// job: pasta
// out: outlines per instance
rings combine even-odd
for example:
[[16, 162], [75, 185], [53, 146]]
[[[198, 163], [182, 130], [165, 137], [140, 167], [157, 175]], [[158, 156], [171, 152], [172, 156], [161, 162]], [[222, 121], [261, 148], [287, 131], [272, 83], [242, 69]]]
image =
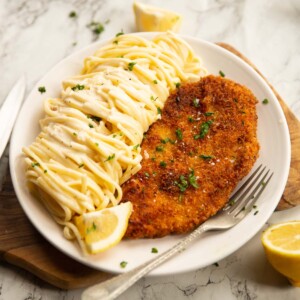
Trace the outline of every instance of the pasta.
[[40, 122], [41, 132], [33, 143], [23, 149], [27, 166], [26, 174], [30, 187], [50, 212], [56, 222], [64, 226], [64, 236], [69, 239], [77, 238], [80, 244], [80, 236], [73, 222], [73, 216], [117, 205], [122, 197], [121, 185], [141, 168], [140, 146], [144, 134], [152, 123], [158, 119], [169, 93], [181, 82], [195, 81], [205, 74], [205, 69], [188, 44], [174, 34], [167, 32], [159, 35], [150, 40], [134, 35], [120, 35], [99, 50], [93, 55], [85, 59], [82, 74], [65, 80], [62, 84], [61, 98], [46, 99], [44, 105], [45, 117]]

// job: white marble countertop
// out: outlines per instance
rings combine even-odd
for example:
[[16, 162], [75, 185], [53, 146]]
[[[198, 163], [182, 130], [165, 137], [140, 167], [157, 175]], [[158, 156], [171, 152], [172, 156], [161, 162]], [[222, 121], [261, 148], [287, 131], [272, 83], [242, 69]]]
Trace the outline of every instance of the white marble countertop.
[[[14, 83], [22, 73], [26, 73], [28, 92], [40, 77], [62, 58], [96, 40], [113, 36], [122, 29], [126, 33], [135, 32], [132, 1], [112, 0], [65, 0], [0, 0], [0, 72], [1, 76], [0, 105]], [[195, 0], [191, 1], [177, 0], [150, 0], [143, 2], [175, 10], [181, 13], [184, 17], [181, 33], [216, 42], [225, 42], [231, 44], [247, 56], [261, 71], [276, 89], [296, 115], [300, 117], [300, 0]], [[273, 270], [266, 260], [260, 242], [260, 232], [239, 250], [216, 265], [185, 274], [171, 276], [143, 278], [118, 299], [266, 299], [300, 299], [300, 289], [291, 287], [285, 278]], [[0, 262], [0, 299], [80, 299], [81, 290], [64, 291], [50, 286], [25, 271], [2, 262]], [[87, 26], [91, 21], [104, 22], [105, 30], [100, 36], [94, 35]], [[7, 152], [0, 162], [0, 185], [7, 166]], [[77, 11], [77, 18], [69, 18], [70, 11]]]

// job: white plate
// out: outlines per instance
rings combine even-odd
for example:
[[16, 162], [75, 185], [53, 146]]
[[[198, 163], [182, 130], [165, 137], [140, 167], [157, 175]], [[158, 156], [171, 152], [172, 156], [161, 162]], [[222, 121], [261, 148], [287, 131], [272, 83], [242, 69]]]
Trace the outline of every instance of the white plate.
[[[290, 142], [287, 124], [283, 113], [277, 99], [265, 82], [257, 73], [239, 58], [218, 46], [192, 37], [183, 37], [202, 59], [206, 68], [213, 74], [218, 74], [221, 69], [227, 77], [247, 86], [252, 90], [260, 102], [257, 106], [258, 114], [258, 137], [261, 147], [260, 156], [256, 165], [262, 163], [271, 168], [274, 172], [273, 178], [257, 203], [259, 213], [255, 215], [249, 214], [245, 219], [232, 229], [222, 232], [207, 233], [200, 239], [183, 252], [151, 272], [151, 275], [164, 275], [190, 271], [215, 263], [238, 249], [259, 231], [273, 212], [283, 192], [288, 176], [290, 160]], [[80, 73], [83, 59], [91, 54], [108, 41], [100, 41], [70, 56], [59, 63], [38, 82], [28, 97], [20, 113], [14, 129], [10, 145], [10, 162], [11, 174], [15, 190], [20, 203], [31, 222], [44, 237], [52, 244], [67, 255], [84, 264], [94, 268], [117, 273], [126, 271], [155, 256], [151, 251], [152, 247], [156, 247], [160, 253], [167, 249], [180, 240], [181, 236], [171, 236], [159, 239], [123, 241], [113, 249], [97, 255], [87, 257], [83, 256], [77, 244], [66, 240], [63, 236], [61, 227], [55, 223], [48, 213], [40, 203], [30, 195], [26, 187], [24, 171], [25, 166], [21, 149], [32, 142], [40, 131], [38, 121], [43, 115], [43, 99], [48, 96], [59, 96], [63, 79]], [[45, 86], [47, 90], [46, 94], [41, 95], [38, 91], [38, 86]], [[120, 268], [120, 261], [127, 261], [129, 265], [124, 269]], [[142, 37], [151, 38], [154, 33], [141, 33]], [[269, 98], [269, 104], [264, 106], [261, 102], [265, 98]]]

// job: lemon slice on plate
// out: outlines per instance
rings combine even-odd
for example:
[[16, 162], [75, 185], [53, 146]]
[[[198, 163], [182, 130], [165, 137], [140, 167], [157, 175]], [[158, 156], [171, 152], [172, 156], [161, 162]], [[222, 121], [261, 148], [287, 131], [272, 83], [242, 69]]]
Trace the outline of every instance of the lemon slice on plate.
[[103, 209], [98, 211], [86, 213], [81, 216], [74, 218], [74, 222], [77, 227], [89, 253], [94, 254], [104, 251], [114, 246], [120, 242], [126, 231], [128, 225], [128, 221], [132, 211], [132, 205], [129, 201], [116, 206], [108, 208]]
[[288, 278], [292, 285], [300, 287], [300, 221], [293, 221], [274, 225], [268, 228], [263, 234], [261, 239], [268, 259], [271, 264], [275, 269]]
[[136, 25], [137, 31], [167, 31], [169, 30], [174, 32], [178, 32], [180, 28], [182, 20], [182, 16], [174, 12], [164, 9], [144, 4], [138, 2], [134, 2], [133, 7], [135, 15]]

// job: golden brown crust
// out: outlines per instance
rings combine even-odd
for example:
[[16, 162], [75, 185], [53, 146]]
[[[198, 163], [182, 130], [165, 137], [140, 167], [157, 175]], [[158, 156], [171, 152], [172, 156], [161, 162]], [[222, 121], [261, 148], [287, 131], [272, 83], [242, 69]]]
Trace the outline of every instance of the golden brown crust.
[[238, 183], [251, 169], [258, 156], [259, 146], [256, 138], [257, 118], [255, 106], [257, 101], [253, 94], [246, 88], [227, 79], [213, 76], [207, 76], [198, 82], [184, 85], [171, 94], [165, 105], [161, 119], [151, 126], [142, 145], [143, 162], [141, 170], [122, 186], [124, 193], [122, 202], [131, 201], [133, 205], [133, 212], [130, 218], [129, 225], [125, 236], [132, 238], [147, 238], [160, 237], [175, 233], [185, 233], [193, 229], [213, 215], [225, 205], [231, 193]]

